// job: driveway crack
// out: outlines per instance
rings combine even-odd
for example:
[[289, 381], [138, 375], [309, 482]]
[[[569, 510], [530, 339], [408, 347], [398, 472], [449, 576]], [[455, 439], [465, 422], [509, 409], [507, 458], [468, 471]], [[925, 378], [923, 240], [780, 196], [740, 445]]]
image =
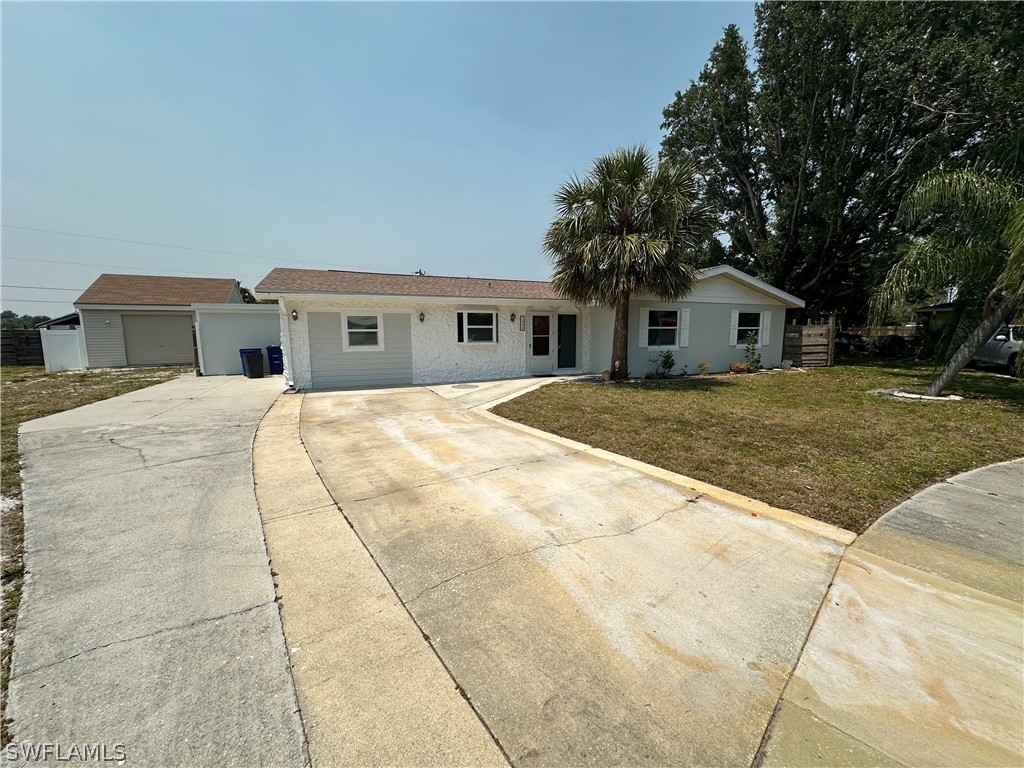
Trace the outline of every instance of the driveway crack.
[[118, 439], [112, 438], [108, 438], [109, 443], [119, 448], [136, 453], [142, 464], [142, 469], [148, 468], [147, 462], [144, 454], [141, 448], [125, 445], [118, 441]]
[[556, 456], [546, 456], [521, 462], [506, 464], [466, 475], [451, 476], [438, 480], [433, 480], [416, 485], [397, 489], [376, 495], [344, 500], [348, 503], [354, 503], [374, 500], [397, 494], [405, 493], [427, 487], [446, 484], [479, 477], [510, 468], [526, 466], [533, 464], [550, 461], [554, 458], [564, 458], [582, 453], [584, 451], [572, 450]]
[[680, 512], [701, 499], [703, 495], [698, 495], [682, 506], [668, 510], [654, 518], [624, 531], [614, 533], [586, 536], [563, 542], [557, 542], [541, 544], [521, 551], [504, 554], [487, 562], [464, 570], [423, 589], [414, 596], [405, 601], [407, 605], [414, 603], [426, 594], [442, 586], [465, 576], [491, 567], [507, 559], [522, 557], [542, 550], [569, 547], [591, 540], [616, 538], [630, 535], [642, 529], [659, 522], [668, 515]]
[[207, 623], [245, 614], [273, 604], [273, 600], [211, 617], [206, 617], [182, 624], [169, 627], [165, 627], [140, 635], [119, 639], [89, 647], [68, 656], [33, 668], [23, 672], [19, 671], [12, 676], [12, 680], [18, 680], [43, 670], [54, 667], [93, 652], [114, 646], [161, 635], [166, 633], [188, 629]]

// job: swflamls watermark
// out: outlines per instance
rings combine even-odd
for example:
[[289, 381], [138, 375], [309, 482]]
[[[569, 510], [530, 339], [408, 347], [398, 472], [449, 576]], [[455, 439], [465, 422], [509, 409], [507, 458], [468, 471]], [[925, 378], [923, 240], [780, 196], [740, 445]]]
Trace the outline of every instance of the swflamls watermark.
[[4, 758], [8, 761], [38, 762], [43, 761], [70, 762], [108, 762], [122, 764], [126, 761], [127, 754], [125, 745], [120, 743], [110, 744], [96, 743], [66, 744], [42, 742], [38, 743], [26, 742], [10, 742], [3, 749]]

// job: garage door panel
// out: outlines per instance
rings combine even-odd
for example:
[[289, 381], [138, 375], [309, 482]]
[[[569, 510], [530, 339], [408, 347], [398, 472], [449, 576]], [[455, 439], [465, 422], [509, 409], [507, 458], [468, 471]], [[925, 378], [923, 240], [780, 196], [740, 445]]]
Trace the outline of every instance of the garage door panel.
[[193, 321], [191, 315], [123, 315], [122, 319], [127, 365], [132, 366], [192, 364], [194, 360], [192, 333]]
[[384, 349], [380, 351], [343, 351], [341, 312], [309, 312], [308, 319], [311, 369], [313, 388], [318, 389], [353, 387], [392, 386], [412, 383], [411, 315], [400, 313], [387, 313], [383, 315], [384, 335]]

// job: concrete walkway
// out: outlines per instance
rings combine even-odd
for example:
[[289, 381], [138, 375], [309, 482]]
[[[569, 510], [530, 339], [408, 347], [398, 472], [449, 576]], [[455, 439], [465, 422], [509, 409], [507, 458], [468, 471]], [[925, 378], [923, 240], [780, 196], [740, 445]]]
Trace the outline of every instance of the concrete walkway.
[[793, 676], [787, 687], [757, 763], [766, 766], [1005, 766], [1024, 765], [1024, 459], [971, 471], [928, 488], [886, 514], [848, 548]]
[[[598, 455], [586, 446], [525, 433], [475, 408], [538, 383], [531, 381], [282, 397], [257, 434], [255, 477], [313, 764], [490, 764], [507, 760], [516, 765], [750, 765], [851, 534], [754, 503], [755, 508], [719, 504], [685, 484]], [[294, 449], [297, 430], [309, 458]], [[330, 495], [311, 481], [316, 471]]]
[[9, 707], [14, 741], [64, 746], [88, 744], [124, 745], [127, 765], [302, 766], [307, 759], [252, 482], [251, 447], [255, 427], [281, 390], [281, 379], [184, 378], [25, 424], [19, 437], [23, 455], [27, 578], [17, 631]]

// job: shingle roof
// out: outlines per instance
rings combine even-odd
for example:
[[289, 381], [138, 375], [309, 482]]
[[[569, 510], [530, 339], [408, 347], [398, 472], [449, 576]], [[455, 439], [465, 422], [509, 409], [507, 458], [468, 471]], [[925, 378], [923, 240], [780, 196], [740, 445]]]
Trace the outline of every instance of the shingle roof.
[[100, 275], [73, 304], [189, 306], [193, 303], [225, 303], [230, 300], [236, 280], [228, 278], [199, 278], [139, 275], [104, 274]]
[[428, 276], [347, 271], [276, 268], [257, 285], [255, 290], [262, 293], [331, 293], [351, 295], [380, 295], [502, 299], [537, 299], [552, 300], [560, 298], [550, 282], [459, 277]]

